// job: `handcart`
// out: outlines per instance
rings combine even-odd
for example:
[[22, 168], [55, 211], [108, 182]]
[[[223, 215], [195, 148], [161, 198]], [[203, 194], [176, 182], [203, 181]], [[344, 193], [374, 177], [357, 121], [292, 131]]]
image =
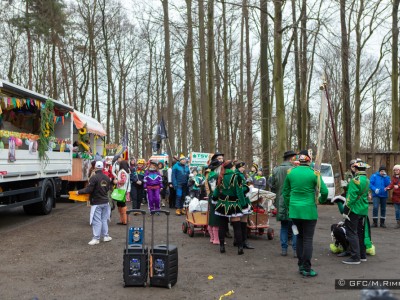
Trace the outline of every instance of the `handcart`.
[[253, 235], [257, 236], [261, 236], [267, 234], [268, 241], [274, 239], [274, 229], [269, 227], [269, 215], [273, 207], [273, 201], [276, 196], [274, 193], [268, 191], [257, 189], [251, 186], [249, 193], [245, 195], [250, 199], [253, 208], [253, 212], [248, 218], [248, 222], [247, 226], [248, 236]]
[[188, 196], [185, 201], [186, 211], [186, 220], [182, 224], [182, 232], [187, 233], [190, 237], [194, 237], [195, 232], [202, 232], [205, 236], [208, 231], [208, 222], [209, 218], [208, 205], [207, 201], [207, 206], [196, 204], [196, 199], [198, 203], [200, 201], [196, 198], [192, 198]]

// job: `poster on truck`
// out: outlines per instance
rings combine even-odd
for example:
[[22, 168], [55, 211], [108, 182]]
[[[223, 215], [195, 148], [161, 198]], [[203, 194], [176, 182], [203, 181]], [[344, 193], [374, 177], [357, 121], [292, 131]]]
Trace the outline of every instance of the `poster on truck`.
[[212, 154], [208, 153], [195, 152], [191, 152], [190, 157], [190, 166], [202, 166], [207, 165], [209, 161], [212, 156]]

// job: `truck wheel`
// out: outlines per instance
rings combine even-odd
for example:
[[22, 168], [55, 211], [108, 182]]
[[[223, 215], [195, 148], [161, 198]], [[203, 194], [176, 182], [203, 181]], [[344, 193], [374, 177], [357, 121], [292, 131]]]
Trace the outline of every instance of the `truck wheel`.
[[42, 201], [33, 204], [25, 205], [24, 208], [25, 213], [30, 214], [41, 215], [45, 215], [49, 214], [52, 210], [54, 202], [54, 188], [52, 182], [49, 180], [45, 180], [42, 186], [41, 193], [41, 195]]

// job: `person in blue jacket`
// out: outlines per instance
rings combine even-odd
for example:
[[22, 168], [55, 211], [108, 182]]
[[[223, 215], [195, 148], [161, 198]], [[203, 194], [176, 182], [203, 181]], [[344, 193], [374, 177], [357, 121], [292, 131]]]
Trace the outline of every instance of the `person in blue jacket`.
[[175, 189], [176, 193], [176, 215], [182, 215], [183, 204], [186, 194], [187, 196], [188, 182], [190, 171], [187, 165], [187, 161], [185, 155], [180, 155], [179, 162], [174, 165], [172, 169], [172, 174], [171, 176], [173, 188]]
[[369, 187], [372, 191], [373, 209], [373, 227], [377, 227], [378, 221], [378, 215], [379, 205], [381, 208], [380, 223], [380, 227], [386, 228], [385, 222], [386, 216], [386, 204], [388, 196], [388, 193], [385, 188], [390, 184], [390, 177], [386, 173], [386, 167], [382, 165], [379, 169], [379, 171], [373, 174], [370, 179], [370, 183]]

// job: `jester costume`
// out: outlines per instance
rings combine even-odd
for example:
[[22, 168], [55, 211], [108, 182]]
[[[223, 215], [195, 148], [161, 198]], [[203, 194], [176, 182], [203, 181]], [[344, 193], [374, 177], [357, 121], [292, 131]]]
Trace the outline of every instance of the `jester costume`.
[[143, 181], [144, 181], [144, 188], [147, 189], [148, 204], [150, 212], [152, 212], [156, 210], [160, 210], [160, 191], [163, 187], [162, 180], [162, 176], [161, 176], [156, 168], [157, 164], [154, 164], [155, 168], [151, 168], [147, 171]]
[[[368, 216], [368, 193], [369, 181], [365, 173], [366, 164], [362, 162], [357, 162], [354, 166], [357, 168], [356, 175], [349, 183], [346, 198], [346, 203], [343, 209], [343, 216], [345, 217], [345, 221], [344, 225], [346, 229], [346, 234], [349, 244], [349, 248], [351, 257], [348, 259], [342, 262], [346, 264], [358, 264], [362, 261], [366, 261], [365, 229], [364, 231], [366, 217]], [[370, 233], [368, 229], [368, 236]], [[369, 223], [368, 225], [367, 224], [369, 230]]]
[[226, 217], [240, 217], [245, 214], [249, 214], [251, 208], [251, 204], [248, 198], [245, 197], [244, 192], [245, 182], [240, 175], [238, 175], [234, 170], [228, 169], [225, 172], [225, 173], [220, 187], [216, 188], [213, 193], [214, 199], [217, 199], [217, 203], [215, 209], [215, 214]]

